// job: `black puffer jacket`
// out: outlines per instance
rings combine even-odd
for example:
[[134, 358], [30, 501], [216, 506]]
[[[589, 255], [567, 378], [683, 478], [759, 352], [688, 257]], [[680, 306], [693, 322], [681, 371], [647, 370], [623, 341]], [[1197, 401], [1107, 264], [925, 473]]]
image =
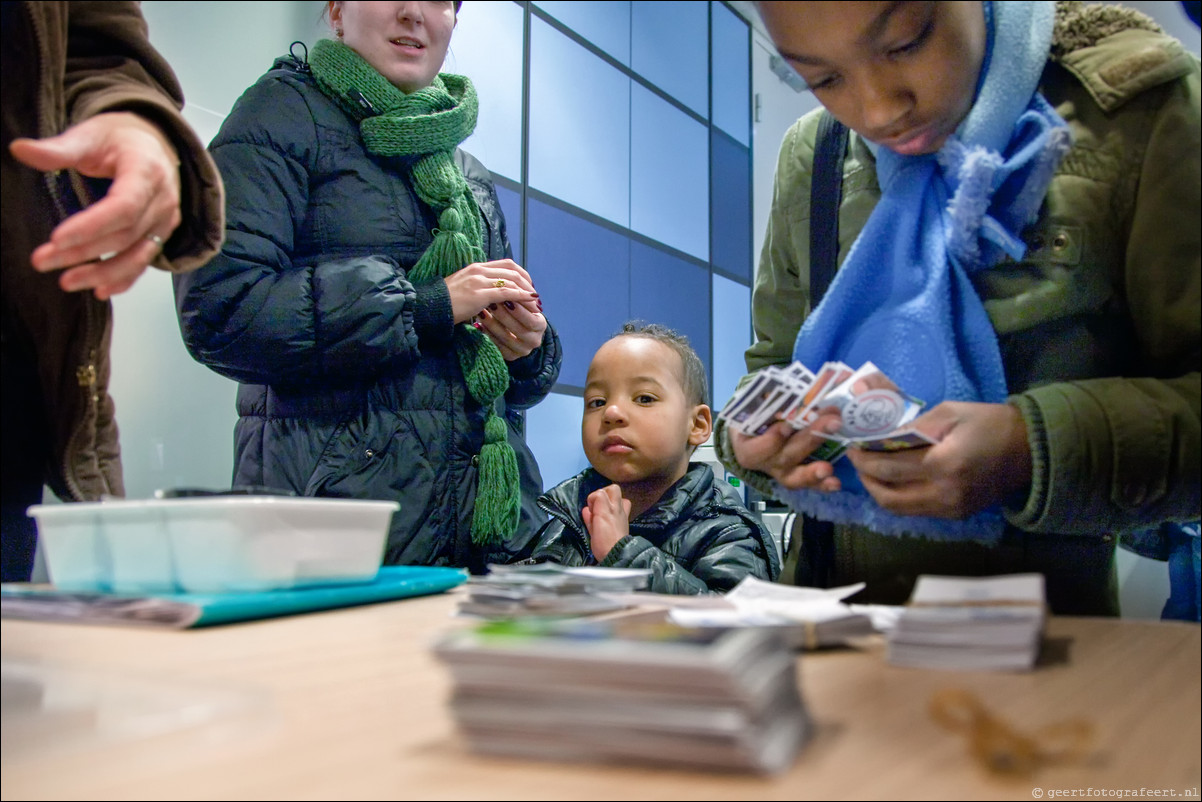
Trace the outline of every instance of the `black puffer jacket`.
[[[673, 594], [694, 594], [729, 591], [746, 576], [774, 582], [780, 574], [780, 551], [772, 535], [756, 516], [746, 509], [730, 486], [716, 479], [708, 465], [693, 462], [684, 476], [654, 505], [629, 523], [629, 535], [617, 542], [600, 566], [652, 569], [650, 591]], [[574, 566], [597, 564], [591, 552], [590, 539], [580, 514], [590, 494], [612, 482], [590, 468], [550, 490], [537, 503], [552, 516], [539, 534], [531, 560]]]
[[[218, 258], [174, 284], [183, 339], [194, 358], [239, 382], [234, 483], [286, 488], [305, 495], [398, 500], [385, 557], [386, 564], [457, 565], [481, 572], [488, 562], [505, 562], [526, 555], [530, 539], [544, 519], [533, 502], [542, 488], [537, 466], [524, 441], [524, 411], [550, 392], [561, 367], [559, 340], [549, 325], [541, 348], [510, 365], [510, 387], [501, 403], [522, 473], [523, 513], [517, 537], [486, 549], [472, 545], [469, 533], [476, 488], [475, 456], [481, 449], [486, 411], [469, 396], [451, 341], [454, 321], [445, 281], [415, 286], [405, 276], [431, 242], [436, 217], [415, 195], [402, 160], [367, 153], [355, 122], [319, 90], [305, 63], [285, 56], [239, 99], [209, 148], [225, 178], [228, 199], [226, 243]], [[504, 221], [489, 172], [469, 154], [455, 154], [485, 218], [488, 259], [511, 257]]]

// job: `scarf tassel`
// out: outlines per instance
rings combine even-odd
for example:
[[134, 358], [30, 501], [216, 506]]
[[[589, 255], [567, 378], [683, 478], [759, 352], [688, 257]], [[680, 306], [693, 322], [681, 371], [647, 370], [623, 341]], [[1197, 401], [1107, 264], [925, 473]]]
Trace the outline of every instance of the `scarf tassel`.
[[412, 279], [417, 283], [422, 283], [444, 276], [442, 265], [452, 264], [462, 267], [472, 263], [484, 261], [484, 255], [481, 248], [472, 244], [464, 229], [463, 216], [458, 209], [453, 206], [444, 210], [439, 217], [439, 227], [436, 231], [431, 244], [422, 255], [411, 272]]
[[493, 413], [487, 419], [485, 425], [485, 442], [478, 457], [479, 464], [478, 481], [471, 532], [473, 542], [480, 544], [499, 542], [509, 533], [516, 531], [519, 518], [519, 500], [513, 489], [519, 487], [519, 476], [516, 455], [508, 442], [506, 424], [500, 417]]
[[456, 348], [467, 387], [473, 399], [482, 405], [487, 405], [505, 393], [508, 388], [509, 379], [508, 368], [497, 346], [482, 332], [467, 324], [461, 324], [456, 331]]
[[[1026, 225], [1035, 221], [1049, 184], [1057, 167], [1072, 148], [1072, 132], [1066, 127], [1056, 127], [1049, 131], [1048, 138], [1036, 161], [1025, 184], [1014, 202], [1015, 215], [1021, 225]], [[1035, 99], [1048, 108], [1051, 108], [1041, 96]]]

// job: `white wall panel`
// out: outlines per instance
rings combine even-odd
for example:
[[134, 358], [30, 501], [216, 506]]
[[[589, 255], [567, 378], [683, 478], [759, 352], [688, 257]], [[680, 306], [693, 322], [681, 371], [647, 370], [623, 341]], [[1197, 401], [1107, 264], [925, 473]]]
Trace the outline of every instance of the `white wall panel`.
[[631, 83], [630, 164], [630, 228], [665, 244], [703, 260], [709, 258], [709, 171], [708, 128], [641, 85]]
[[712, 102], [712, 123], [745, 146], [750, 146], [749, 112], [750, 94], [749, 28], [747, 23], [720, 3], [711, 4], [712, 21], [711, 70]]
[[529, 185], [622, 226], [629, 226], [630, 188], [630, 78], [541, 20], [532, 19], [531, 57]]
[[630, 66], [631, 3], [627, 0], [539, 0], [533, 5], [547, 13], [623, 65]]
[[712, 296], [713, 336], [712, 355], [713, 375], [711, 393], [715, 406], [715, 414], [729, 400], [739, 380], [747, 372], [744, 355], [751, 337], [751, 288], [714, 274]]
[[459, 15], [450, 50], [443, 67], [444, 71], [468, 75], [475, 86], [479, 102], [479, 115], [476, 131], [462, 145], [463, 149], [475, 156], [489, 169], [514, 181], [521, 181], [523, 9], [513, 2], [478, 2], [465, 5]]
[[557, 393], [553, 393], [527, 412], [527, 442], [539, 465], [545, 490], [578, 473], [588, 466], [581, 442], [581, 424], [583, 413], [583, 398]]
[[634, 71], [704, 118], [708, 119], [708, 3], [703, 0], [679, 0], [672, 2], [657, 0], [636, 0], [631, 7], [631, 66]]

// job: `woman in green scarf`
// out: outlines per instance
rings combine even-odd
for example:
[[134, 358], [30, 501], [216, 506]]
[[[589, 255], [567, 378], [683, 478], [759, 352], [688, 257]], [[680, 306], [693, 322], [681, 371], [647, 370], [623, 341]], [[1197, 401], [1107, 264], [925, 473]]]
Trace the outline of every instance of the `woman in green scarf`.
[[450, 2], [330, 2], [327, 13], [336, 38], [318, 41], [309, 58], [283, 57], [237, 103], [210, 147], [227, 185], [227, 239], [219, 258], [175, 285], [183, 337], [193, 357], [239, 382], [234, 483], [273, 486], [308, 495], [399, 500], [384, 559], [389, 564], [459, 565], [477, 570], [525, 556], [541, 515], [534, 505], [542, 480], [524, 440], [524, 410], [547, 395], [560, 371], [560, 349], [529, 274], [514, 262], [495, 189], [487, 169], [457, 146], [475, 130], [476, 92], [467, 77], [440, 73], [461, 4]]

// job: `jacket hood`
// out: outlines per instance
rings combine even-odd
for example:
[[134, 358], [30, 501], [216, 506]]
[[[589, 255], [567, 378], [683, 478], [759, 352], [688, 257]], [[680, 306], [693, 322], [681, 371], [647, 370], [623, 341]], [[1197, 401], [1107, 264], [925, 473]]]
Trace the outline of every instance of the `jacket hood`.
[[1120, 6], [1075, 2], [1058, 2], [1050, 57], [1078, 78], [1103, 110], [1110, 113], [1149, 89], [1178, 79], [1192, 72], [1197, 59], [1150, 18], [1136, 10]]

